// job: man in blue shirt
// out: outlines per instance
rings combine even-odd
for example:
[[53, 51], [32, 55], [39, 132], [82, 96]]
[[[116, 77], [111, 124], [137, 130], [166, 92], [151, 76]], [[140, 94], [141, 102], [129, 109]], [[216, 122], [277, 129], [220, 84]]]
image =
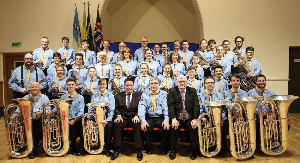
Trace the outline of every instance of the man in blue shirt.
[[49, 39], [46, 37], [44, 35], [41, 39], [41, 47], [34, 50], [33, 52], [33, 56], [34, 64], [35, 64], [43, 70], [47, 70], [48, 66], [49, 67], [53, 60], [53, 55], [54, 51], [48, 47], [49, 43]]
[[145, 53], [145, 52], [148, 48], [149, 50], [147, 37], [143, 37], [141, 41], [141, 48], [137, 49], [134, 54], [134, 60], [138, 62], [139, 63], [143, 62], [144, 61]]
[[90, 51], [88, 47], [89, 46], [87, 40], [83, 40], [81, 46], [82, 44], [82, 51], [78, 52], [82, 54], [83, 54], [84, 65], [88, 67], [92, 67], [95, 66], [97, 61], [95, 52], [94, 51]]
[[67, 37], [62, 37], [62, 41], [63, 47], [57, 50], [59, 51], [56, 51], [62, 55], [62, 61], [64, 65], [69, 69], [67, 70], [71, 69], [72, 64], [76, 63], [75, 62], [75, 50], [69, 47], [69, 38]]
[[140, 101], [138, 107], [138, 114], [139, 118], [141, 121], [141, 130], [144, 132], [147, 145], [146, 151], [147, 155], [152, 153], [152, 148], [151, 141], [150, 137], [152, 129], [155, 127], [159, 127], [161, 136], [161, 154], [166, 155], [168, 152], [168, 139], [169, 121], [167, 100], [167, 93], [164, 91], [159, 89], [159, 79], [156, 77], [152, 77], [150, 80], [150, 90], [143, 93]]

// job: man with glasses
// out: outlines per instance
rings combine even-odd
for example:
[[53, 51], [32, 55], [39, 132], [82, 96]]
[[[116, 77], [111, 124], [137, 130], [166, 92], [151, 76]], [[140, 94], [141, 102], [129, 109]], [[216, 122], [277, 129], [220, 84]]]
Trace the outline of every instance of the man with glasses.
[[13, 90], [13, 94], [14, 98], [21, 98], [28, 93], [30, 89], [29, 89], [31, 82], [38, 82], [40, 83], [40, 87], [42, 90], [46, 90], [47, 86], [46, 78], [45, 75], [41, 69], [33, 65], [33, 55], [29, 53], [27, 53], [24, 57], [24, 65], [17, 67], [12, 73], [11, 77], [8, 82], [8, 86]]
[[134, 60], [138, 62], [139, 63], [143, 62], [144, 61], [145, 53], [146, 50], [150, 49], [148, 46], [148, 42], [147, 37], [143, 37], [141, 41], [141, 48], [137, 49], [134, 54]]
[[156, 61], [159, 62], [161, 67], [164, 67], [165, 64], [168, 63], [169, 53], [169, 48], [167, 44], [166, 43], [162, 43], [161, 48], [162, 53], [161, 54], [156, 56]]

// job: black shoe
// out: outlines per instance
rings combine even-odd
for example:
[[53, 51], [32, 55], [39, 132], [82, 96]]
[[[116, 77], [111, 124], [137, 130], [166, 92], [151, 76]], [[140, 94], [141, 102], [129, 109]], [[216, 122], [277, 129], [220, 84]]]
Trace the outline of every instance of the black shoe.
[[117, 159], [117, 158], [119, 155], [119, 151], [115, 151], [111, 156], [111, 160], [113, 160]]
[[82, 152], [80, 151], [76, 153], [76, 156], [78, 156], [82, 155]]
[[150, 148], [146, 149], [146, 154], [152, 154], [152, 150], [153, 149]]
[[142, 150], [138, 150], [137, 153], [137, 157], [138, 161], [141, 161], [143, 159], [143, 155]]
[[191, 160], [195, 160], [197, 158], [197, 154], [196, 156], [195, 152], [191, 152], [190, 151], [189, 156]]
[[105, 155], [108, 157], [111, 157], [112, 153], [109, 151], [105, 151]]
[[163, 150], [161, 151], [161, 155], [166, 155], [168, 152], [169, 151]]
[[172, 150], [169, 155], [170, 160], [174, 160], [176, 157], [176, 152], [172, 152]]
[[36, 156], [37, 155], [33, 152], [31, 152], [28, 156], [29, 159], [34, 159]]

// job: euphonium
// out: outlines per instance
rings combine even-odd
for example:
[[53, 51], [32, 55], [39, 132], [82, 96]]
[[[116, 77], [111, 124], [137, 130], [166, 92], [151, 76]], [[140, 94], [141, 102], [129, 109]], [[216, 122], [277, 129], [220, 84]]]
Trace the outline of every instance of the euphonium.
[[[287, 148], [288, 140], [288, 110], [291, 103], [295, 100], [299, 98], [298, 96], [288, 95], [285, 95], [281, 96], [270, 96], [270, 98], [265, 99], [259, 107], [260, 127], [260, 131], [261, 149], [265, 154], [273, 156], [279, 155], [285, 152]], [[268, 106], [272, 109], [268, 112], [266, 112], [266, 116], [264, 116], [262, 110], [262, 106], [268, 107]]]
[[[12, 100], [16, 102], [15, 104], [11, 104], [6, 107], [5, 108], [4, 116], [7, 133], [8, 144], [9, 144], [11, 152], [12, 157], [19, 158], [27, 157], [29, 154], [33, 149], [32, 123], [31, 117], [32, 115], [32, 98], [17, 98], [19, 99], [14, 99]], [[19, 109], [19, 113], [15, 112], [16, 109]]]
[[253, 97], [242, 97], [233, 103], [233, 105], [229, 108], [228, 115], [229, 126], [230, 144], [230, 148], [232, 156], [240, 160], [249, 158], [254, 154], [256, 147], [256, 124], [255, 115], [257, 103], [259, 102], [259, 98]]
[[[48, 155], [53, 156], [62, 156], [66, 154], [68, 152], [69, 148], [69, 103], [72, 99], [58, 99], [56, 100], [51, 100], [49, 104], [45, 105], [43, 108], [43, 145], [44, 150]], [[46, 109], [52, 106], [56, 108], [56, 115], [50, 116], [52, 115], [47, 115], [47, 113]]]
[[[221, 141], [222, 137], [221, 126], [222, 114], [221, 116], [223, 106], [228, 104], [230, 102], [228, 101], [210, 101], [203, 104], [208, 107], [210, 109], [209, 113], [203, 113], [199, 116], [198, 125], [199, 142], [200, 146], [200, 150], [203, 155], [207, 157], [211, 157], [215, 156], [220, 152], [221, 148]], [[203, 124], [202, 124], [201, 120], [203, 117], [207, 117], [207, 122]]]
[[108, 106], [109, 102], [95, 103], [90, 103], [86, 105], [95, 109], [95, 114], [91, 113], [87, 113], [83, 116], [82, 121], [83, 133], [84, 143], [84, 147], [87, 152], [91, 154], [98, 154], [102, 152], [104, 147], [104, 128], [102, 124], [102, 122], [104, 119], [106, 110], [105, 107]]

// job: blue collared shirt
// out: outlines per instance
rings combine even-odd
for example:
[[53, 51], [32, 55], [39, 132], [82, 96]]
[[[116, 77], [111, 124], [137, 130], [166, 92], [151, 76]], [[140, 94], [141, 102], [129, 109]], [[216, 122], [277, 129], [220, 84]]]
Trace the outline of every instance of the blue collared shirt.
[[214, 87], [216, 92], [220, 93], [225, 96], [225, 93], [229, 90], [228, 86], [228, 82], [224, 79], [219, 80], [215, 79], [215, 87]]
[[[135, 78], [134, 87], [134, 91], [137, 92], [142, 92], [149, 89], [149, 82], [151, 77], [148, 75], [145, 77], [140, 76], [142, 75], [140, 75]], [[143, 78], [144, 78], [144, 91], [142, 88]]]
[[157, 55], [155, 60], [158, 62], [159, 62], [160, 66], [163, 67], [164, 65], [164, 59], [166, 64], [167, 63], [168, 63], [169, 54], [160, 54], [158, 55]]
[[96, 69], [98, 79], [99, 78], [103, 78], [112, 79], [114, 75], [112, 74], [114, 73], [113, 70], [113, 66], [111, 64], [107, 64], [97, 63], [95, 67]]
[[[100, 94], [100, 92], [97, 92], [99, 93], [93, 95], [91, 99], [91, 102], [110, 102], [110, 103], [107, 108], [106, 115], [106, 120], [108, 121], [112, 121], [112, 119], [114, 115], [115, 103], [115, 99], [112, 93], [107, 91], [104, 95]], [[90, 107], [88, 109], [89, 114], [90, 113], [95, 113], [94, 108]], [[102, 97], [102, 101], [100, 101], [101, 99], [101, 95]]]
[[142, 124], [144, 122], [146, 122], [146, 117], [164, 117], [164, 121], [169, 122], [168, 109], [167, 100], [167, 94], [165, 91], [161, 90], [155, 96], [154, 94], [156, 105], [156, 109], [155, 113], [152, 109], [152, 97], [153, 95], [149, 93], [149, 91], [144, 92], [141, 97], [141, 99], [138, 106], [138, 115], [141, 120]]
[[[209, 107], [204, 106], [204, 102], [206, 102], [210, 100], [210, 96], [211, 96], [211, 101], [213, 101], [224, 100], [224, 96], [220, 93], [216, 92], [212, 92], [214, 93], [210, 95], [205, 92], [203, 86], [203, 90], [202, 88], [201, 91], [198, 95], [199, 102], [200, 106], [200, 114], [205, 113], [209, 113]], [[222, 117], [225, 118], [226, 116], [227, 110], [224, 110], [227, 108], [224, 108], [226, 107], [222, 108]]]
[[180, 59], [186, 61], [187, 66], [190, 66], [192, 63], [192, 58], [194, 54], [194, 53], [195, 52], [191, 51], [188, 50], [187, 52], [179, 51], [179, 56], [182, 58]]
[[65, 77], [62, 79], [61, 80], [60, 79], [56, 77], [52, 78], [51, 79], [48, 75], [47, 80], [49, 90], [48, 90], [50, 93], [53, 83], [55, 83], [59, 88], [59, 85], [60, 81], [61, 81], [61, 92], [66, 92], [67, 94], [67, 90], [66, 83], [67, 77]]
[[[40, 88], [43, 89], [47, 88], [47, 83], [46, 78], [43, 72], [40, 68], [36, 67], [37, 68], [32, 68], [28, 71], [30, 71], [30, 75], [29, 82], [27, 82], [27, 74], [28, 70], [23, 65], [18, 67], [17, 67], [12, 73], [11, 77], [8, 82], [8, 84], [9, 88], [10, 88], [17, 92], [21, 92], [22, 89], [25, 88], [26, 89], [30, 87], [31, 82], [39, 82], [40, 84]], [[21, 70], [23, 66], [23, 79], [24, 87], [21, 85]], [[38, 81], [36, 81], [36, 73], [38, 76]], [[37, 73], [36, 71], [37, 69]]]
[[[85, 92], [84, 89], [82, 89], [82, 94], [89, 93], [96, 94], [99, 90], [98, 83], [99, 79], [97, 77], [95, 80], [91, 81], [90, 77], [88, 74], [87, 78], [83, 83], [83, 88], [87, 88], [88, 88], [88, 92]], [[93, 83], [93, 89], [94, 91], [91, 90], [91, 86]]]
[[[50, 75], [51, 76], [51, 80], [52, 79], [56, 77], [56, 67], [54, 63], [53, 63], [48, 67], [47, 72], [47, 79]], [[65, 75], [66, 77], [68, 72], [66, 67], [64, 65]]]
[[[266, 90], [263, 92], [258, 91], [256, 88], [254, 88], [248, 91], [248, 96], [253, 96], [257, 97], [258, 96], [263, 97], [264, 95], [268, 97], [268, 96], [272, 96], [276, 94], [268, 89], [264, 89]], [[270, 111], [270, 107], [266, 107], [264, 104], [262, 107], [262, 111], [264, 112], [266, 111]], [[256, 110], [256, 114], [259, 114], [259, 107], [261, 104], [262, 100], [260, 100], [260, 101], [257, 105]]]
[[123, 76], [119, 78], [115, 77], [112, 79], [110, 81], [108, 85], [108, 91], [113, 91], [115, 87], [113, 83], [112, 84], [112, 80], [113, 80], [115, 84], [119, 87], [120, 91], [125, 91], [125, 81], [126, 77], [124, 76]]
[[178, 73], [176, 77], [180, 75], [186, 75], [185, 65], [182, 63], [178, 63], [176, 64], [171, 64], [171, 69], [172, 67], [173, 75], [176, 71], [177, 68], [177, 73]]
[[135, 76], [137, 76], [137, 71], [138, 73], [139, 66], [138, 62], [132, 60], [128, 62], [128, 74], [126, 74], [126, 65], [127, 61], [121, 61], [118, 63], [122, 65], [122, 69], [123, 71], [126, 75], [126, 76], [130, 75]]
[[[141, 63], [147, 63], [147, 64], [149, 68], [149, 70], [153, 70], [152, 71], [151, 75], [153, 76], [157, 76], [161, 74], [162, 73], [162, 69], [159, 63], [159, 62], [152, 60], [154, 61], [148, 62], [150, 61], [145, 61]], [[140, 74], [140, 71], [138, 71], [138, 74]]]
[[[43, 66], [50, 66], [50, 65], [53, 61], [53, 55], [54, 51], [53, 50], [48, 48], [49, 49], [45, 50], [45, 55], [46, 60], [43, 64]], [[42, 48], [38, 48], [34, 50], [33, 53], [33, 58], [35, 64], [37, 60], [42, 60], [43, 58], [43, 52], [44, 50]]]
[[[103, 51], [108, 54], [107, 61], [109, 62], [106, 62], [112, 65], [115, 65], [116, 64], [115, 55], [114, 57], [114, 52], [112, 51], [107, 51], [109, 52]], [[101, 62], [99, 60], [100, 56], [99, 58], [100, 52], [98, 52], [97, 55], [97, 63]]]
[[67, 51], [68, 53], [66, 61], [66, 64], [75, 64], [75, 50], [71, 48], [66, 49], [65, 47], [58, 49], [58, 51], [56, 51], [62, 55], [62, 59], [65, 55], [66, 56]]
[[74, 97], [69, 96], [68, 93], [63, 95], [62, 94], [61, 99], [72, 98], [72, 101], [70, 105], [69, 114], [69, 118], [76, 118], [78, 121], [84, 114], [84, 109], [85, 105], [83, 96], [77, 93], [76, 94]]
[[94, 51], [91, 51], [89, 50], [85, 52], [83, 51], [78, 52], [82, 54], [83, 54], [84, 64], [84, 65], [88, 67], [92, 67], [96, 65], [97, 61], [96, 63], [97, 59], [96, 61], [96, 55]]
[[173, 80], [171, 77], [167, 77], [163, 75], [162, 74], [158, 76], [159, 79], [161, 84], [163, 84], [167, 86], [167, 78], [168, 78], [169, 85], [169, 89], [175, 86], [176, 84], [175, 79], [174, 81], [174, 77]]
[[227, 54], [224, 50], [224, 57], [229, 60], [230, 65], [236, 65], [234, 66], [238, 65], [239, 62], [238, 61], [237, 57], [235, 53], [231, 51], [227, 51]]
[[[39, 96], [35, 96], [33, 97], [31, 93], [23, 97], [26, 98], [33, 98], [32, 107], [32, 116], [34, 120], [36, 116], [36, 114], [44, 112], [43, 111], [43, 107], [50, 102], [48, 97], [46, 95], [42, 94]], [[47, 114], [50, 111], [51, 107], [47, 107], [46, 110]], [[19, 112], [18, 110], [17, 112]]]
[[84, 66], [83, 68], [79, 68], [77, 65], [73, 65], [72, 67], [73, 68], [69, 70], [68, 75], [70, 77], [72, 77], [76, 79], [76, 81], [79, 75], [79, 79], [78, 79], [80, 83], [84, 82], [87, 78], [88, 74], [88, 69]]

